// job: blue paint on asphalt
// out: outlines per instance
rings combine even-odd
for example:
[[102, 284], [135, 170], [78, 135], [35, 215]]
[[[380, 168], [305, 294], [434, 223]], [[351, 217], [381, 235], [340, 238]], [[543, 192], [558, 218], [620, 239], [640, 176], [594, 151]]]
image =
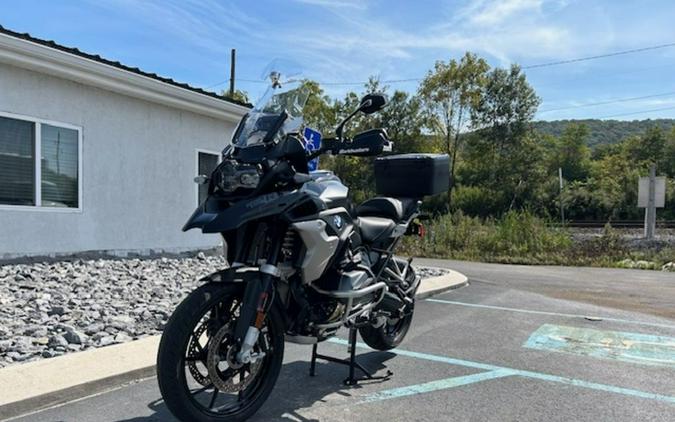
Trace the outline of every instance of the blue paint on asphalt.
[[[521, 313], [567, 317], [576, 318], [587, 318], [591, 316], [543, 311], [530, 310], [515, 308], [504, 307], [492, 305], [478, 304], [453, 301], [438, 299], [426, 299], [427, 302], [439, 303], [471, 307], [486, 309], [508, 311]], [[593, 316], [593, 318], [599, 318], [604, 321], [650, 326], [665, 328], [675, 329], [675, 325], [669, 324], [658, 323], [638, 321], [607, 317], [603, 317]]]
[[532, 334], [523, 346], [532, 349], [561, 352], [641, 364], [670, 366], [675, 368], [675, 338], [671, 337], [625, 332], [612, 331], [573, 327], [550, 324], [544, 324]]
[[[437, 355], [404, 350], [396, 348], [389, 351], [398, 355], [462, 366], [474, 368], [483, 369], [490, 371], [499, 371], [504, 370], [511, 371], [513, 375], [529, 378], [564, 384], [601, 391], [654, 400], [675, 405], [675, 396], [670, 396], [652, 393], [605, 384], [595, 383], [577, 379], [536, 372], [504, 367]], [[331, 338], [327, 342], [343, 345], [349, 345], [346, 340], [338, 338]], [[356, 347], [367, 349], [371, 349], [364, 343], [358, 342]]]
[[499, 369], [465, 376], [461, 376], [443, 379], [419, 384], [385, 390], [368, 395], [361, 403], [371, 402], [399, 398], [424, 393], [448, 389], [460, 386], [467, 385], [483, 381], [515, 375], [517, 373], [508, 369]]

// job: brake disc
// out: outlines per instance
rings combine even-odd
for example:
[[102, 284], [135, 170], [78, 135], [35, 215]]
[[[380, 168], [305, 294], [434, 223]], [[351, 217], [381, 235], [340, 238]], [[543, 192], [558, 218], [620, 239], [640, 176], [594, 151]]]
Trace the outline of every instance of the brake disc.
[[[210, 380], [218, 390], [231, 393], [239, 392], [245, 390], [254, 380], [262, 365], [262, 357], [250, 363], [242, 365], [235, 362], [234, 353], [235, 349], [232, 347], [231, 340], [232, 329], [228, 323], [219, 330], [209, 343], [207, 362], [207, 367]], [[221, 364], [227, 364], [227, 368], [223, 370], [220, 368]]]
[[203, 359], [203, 347], [200, 345], [199, 340], [207, 328], [208, 320], [201, 325], [197, 329], [193, 334], [192, 338], [188, 347], [188, 352], [187, 357], [191, 358], [188, 364], [188, 368], [195, 381], [205, 387], [211, 384], [208, 372], [205, 374], [202, 373], [197, 365], [197, 362], [202, 362], [206, 367], [206, 363]]

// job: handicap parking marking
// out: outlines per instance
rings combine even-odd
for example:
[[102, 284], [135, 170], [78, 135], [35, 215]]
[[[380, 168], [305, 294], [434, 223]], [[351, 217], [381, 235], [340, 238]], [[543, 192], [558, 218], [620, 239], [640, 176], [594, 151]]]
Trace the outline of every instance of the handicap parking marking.
[[664, 328], [675, 329], [675, 325], [641, 321], [630, 320], [617, 318], [598, 316], [594, 316], [574, 314], [532, 310], [516, 308], [505, 307], [493, 305], [478, 304], [439, 299], [426, 299], [426, 302], [472, 307], [486, 309], [497, 310], [540, 315], [555, 316], [574, 318], [581, 318], [595, 320], [600, 320], [627, 324], [631, 324], [649, 326]]
[[[600, 383], [596, 383], [578, 379], [526, 370], [511, 368], [437, 355], [411, 351], [396, 348], [388, 351], [398, 355], [420, 359], [486, 370], [487, 372], [460, 377], [454, 377], [455, 381], [448, 379], [417, 384], [379, 392], [383, 398], [378, 399], [369, 397], [377, 397], [376, 394], [367, 397], [362, 403], [366, 403], [391, 398], [403, 397], [416, 394], [446, 389], [509, 376], [517, 376], [578, 387], [657, 401], [675, 405], [675, 396], [671, 396]], [[331, 338], [326, 342], [342, 345], [349, 345], [346, 340], [338, 338]], [[373, 350], [363, 342], [357, 342], [356, 347]]]
[[669, 366], [675, 368], [675, 338], [672, 337], [635, 333], [592, 329], [551, 324], [544, 324], [535, 331], [522, 346], [527, 348], [546, 351], [552, 351], [641, 364]]

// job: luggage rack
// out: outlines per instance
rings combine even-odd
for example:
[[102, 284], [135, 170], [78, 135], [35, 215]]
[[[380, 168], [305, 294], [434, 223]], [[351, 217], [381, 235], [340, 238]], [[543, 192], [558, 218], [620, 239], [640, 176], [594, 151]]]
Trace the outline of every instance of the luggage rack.
[[[315, 377], [316, 360], [320, 359], [325, 361], [339, 364], [349, 366], [349, 375], [342, 383], [349, 386], [356, 386], [359, 381], [374, 380], [389, 380], [394, 373], [387, 369], [386, 375], [376, 376], [368, 370], [362, 365], [356, 361], [356, 347], [357, 331], [356, 327], [352, 326], [349, 329], [349, 342], [348, 347], [349, 359], [341, 359], [317, 353], [318, 343], [313, 344], [309, 375]], [[363, 373], [363, 377], [355, 377], [356, 368]]]

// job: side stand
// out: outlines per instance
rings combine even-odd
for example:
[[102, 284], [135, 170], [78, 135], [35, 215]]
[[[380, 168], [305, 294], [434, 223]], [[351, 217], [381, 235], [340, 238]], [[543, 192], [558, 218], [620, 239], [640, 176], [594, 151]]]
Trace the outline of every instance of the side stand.
[[[343, 365], [349, 366], [349, 376], [342, 382], [346, 385], [352, 386], [363, 380], [387, 380], [394, 374], [389, 370], [387, 370], [387, 374], [383, 376], [375, 376], [369, 371], [356, 361], [356, 347], [357, 331], [355, 327], [350, 327], [349, 332], [349, 347], [348, 351], [350, 355], [349, 359], [340, 359], [330, 356], [328, 356], [317, 353], [317, 344], [314, 344], [312, 348], [312, 354], [310, 364], [310, 376], [315, 376], [316, 359], [319, 359]], [[364, 374], [363, 378], [355, 378], [355, 369], [359, 369]]]

